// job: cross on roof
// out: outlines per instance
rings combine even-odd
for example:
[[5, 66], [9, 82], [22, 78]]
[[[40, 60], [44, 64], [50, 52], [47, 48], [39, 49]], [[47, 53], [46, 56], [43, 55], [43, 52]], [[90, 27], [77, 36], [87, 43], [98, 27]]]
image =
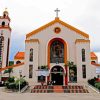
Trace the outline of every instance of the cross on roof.
[[58, 12], [60, 12], [60, 11], [57, 7], [56, 10], [54, 10], [56, 13], [56, 17], [58, 17]]

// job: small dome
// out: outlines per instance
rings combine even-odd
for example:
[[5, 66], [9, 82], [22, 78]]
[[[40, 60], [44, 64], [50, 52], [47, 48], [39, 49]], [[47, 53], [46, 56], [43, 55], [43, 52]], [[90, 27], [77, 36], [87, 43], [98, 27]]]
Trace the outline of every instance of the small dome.
[[10, 14], [8, 12], [6, 7], [4, 13], [3, 11], [3, 16], [6, 17]]

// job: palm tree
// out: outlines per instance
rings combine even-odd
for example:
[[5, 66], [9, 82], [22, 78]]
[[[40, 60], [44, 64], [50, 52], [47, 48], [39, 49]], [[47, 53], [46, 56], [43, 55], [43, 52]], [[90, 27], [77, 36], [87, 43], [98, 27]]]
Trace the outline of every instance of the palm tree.
[[[73, 73], [74, 77], [77, 77], [77, 66], [73, 63], [75, 62], [67, 61], [66, 65], [65, 63], [65, 67], [66, 73], [68, 69], [67, 69], [69, 66], [69, 76], [70, 78]], [[77, 81], [77, 78], [75, 78], [75, 81]]]
[[67, 66], [71, 68], [72, 67], [76, 67], [76, 64], [75, 66], [74, 62], [67, 61], [66, 65], [65, 63], [65, 68]]
[[9, 68], [3, 72], [5, 73], [3, 74], [8, 73], [9, 74], [9, 78], [10, 78], [12, 71], [13, 73], [13, 68]]

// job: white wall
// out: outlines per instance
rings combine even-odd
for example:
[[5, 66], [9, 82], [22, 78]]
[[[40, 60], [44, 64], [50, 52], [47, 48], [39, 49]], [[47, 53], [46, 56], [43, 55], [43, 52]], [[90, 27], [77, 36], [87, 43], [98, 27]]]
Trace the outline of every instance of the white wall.
[[[36, 84], [37, 82], [36, 71], [38, 67], [38, 57], [40, 57], [38, 54], [39, 46], [38, 42], [29, 42], [31, 43], [26, 43], [25, 48], [25, 65], [24, 69], [26, 78], [30, 83], [30, 86], [32, 84]], [[33, 78], [30, 78], [29, 80], [29, 65], [33, 65]], [[33, 62], [31, 62], [30, 63], [29, 58], [30, 49], [33, 48]]]
[[[86, 82], [91, 76], [91, 70], [92, 72], [91, 68], [90, 55], [90, 43], [88, 42], [89, 43], [85, 42], [87, 43], [80, 43], [82, 42], [76, 44], [76, 53], [77, 67], [77, 78], [78, 82]], [[83, 78], [82, 73], [82, 65], [86, 65], [86, 78]], [[82, 49], [85, 49], [85, 62], [82, 62]]]
[[[64, 26], [58, 23], [56, 23], [52, 25], [36, 34], [31, 36], [32, 37], [26, 38], [29, 39], [39, 39], [40, 43], [39, 50], [39, 56], [40, 54], [39, 59], [39, 65], [43, 65], [47, 64], [47, 53], [48, 47], [47, 49], [49, 41], [54, 38], [62, 38], [68, 45], [68, 60], [73, 61], [76, 63], [75, 60], [75, 40], [78, 39], [87, 39], [81, 35], [80, 35]], [[55, 33], [54, 30], [55, 27], [59, 27], [61, 28], [61, 32], [58, 34]]]
[[[8, 45], [8, 37], [10, 39], [11, 36], [11, 32], [8, 29], [0, 29], [0, 36], [1, 36], [1, 33], [3, 31], [3, 37], [4, 37], [4, 47], [3, 47], [3, 63], [2, 63], [2, 67], [6, 67], [6, 58], [7, 58], [7, 45]], [[9, 47], [9, 50], [10, 50], [10, 47]], [[9, 46], [10, 46], [10, 43]], [[9, 52], [10, 52], [10, 51]]]
[[[25, 62], [26, 64], [24, 65], [28, 68], [26, 69], [28, 72], [29, 61], [26, 59], [29, 59], [29, 51], [30, 47], [33, 47], [34, 51], [36, 49], [38, 51], [39, 48], [39, 59], [36, 58], [36, 56], [34, 57], [38, 60], [34, 60], [37, 62], [35, 62], [36, 64], [39, 63], [39, 66], [43, 65], [47, 65], [47, 60], [48, 60], [47, 58], [48, 54], [47, 56], [48, 50], [48, 44], [51, 39], [55, 38], [59, 38], [63, 39], [66, 43], [68, 47], [67, 50], [67, 59], [68, 61], [72, 61], [76, 64], [78, 64], [78, 73], [79, 73], [81, 73], [81, 71], [79, 71], [83, 69], [81, 69], [82, 63], [81, 64], [79, 63], [80, 59], [79, 61], [77, 60], [81, 58], [77, 58], [76, 60], [76, 56], [79, 57], [80, 57], [80, 54], [78, 54], [79, 53], [81, 48], [84, 47], [85, 47], [87, 52], [86, 57], [87, 72], [87, 76], [89, 76], [88, 73], [89, 75], [88, 71], [89, 73], [89, 68], [88, 68], [90, 65], [90, 44], [83, 44], [81, 45], [79, 44], [80, 45], [79, 48], [76, 49], [76, 47], [79, 45], [77, 43], [77, 46], [76, 45], [75, 43], [76, 39], [83, 39], [88, 40], [88, 38], [86, 38], [83, 36], [79, 34], [74, 31], [73, 31], [62, 25], [58, 23], [56, 23], [52, 25], [43, 30], [36, 34], [32, 35], [32, 36], [27, 38], [27, 40], [34, 39], [38, 39], [39, 41], [39, 47], [38, 49], [35, 47], [33, 46], [37, 43], [33, 42], [35, 43], [26, 43], [26, 48], [25, 52], [26, 52], [25, 60], [26, 58]], [[59, 27], [61, 28], [61, 32], [58, 34], [55, 33], [54, 30], [55, 27]], [[82, 79], [80, 80], [84, 80], [82, 78], [82, 75], [80, 74], [79, 74], [78, 74], [78, 78], [79, 80]], [[37, 64], [36, 66], [35, 64], [34, 66], [37, 71], [38, 67]], [[38, 77], [34, 77], [34, 80], [38, 80], [36, 78]], [[53, 67], [51, 63], [50, 67]], [[64, 63], [61, 65], [64, 66]], [[76, 53], [76, 51], [77, 52], [77, 56]], [[80, 78], [79, 77], [79, 76], [80, 75]]]

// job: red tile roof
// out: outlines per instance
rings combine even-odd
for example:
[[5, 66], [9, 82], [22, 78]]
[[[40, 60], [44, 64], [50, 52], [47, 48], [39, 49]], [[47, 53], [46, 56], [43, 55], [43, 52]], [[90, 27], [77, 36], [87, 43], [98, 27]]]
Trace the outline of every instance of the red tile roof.
[[[14, 57], [14, 59], [24, 59], [25, 57], [25, 52], [17, 52], [17, 53]], [[93, 52], [90, 53], [91, 57], [92, 61], [93, 60], [97, 59], [97, 57], [95, 53]]]
[[91, 60], [96, 60], [97, 58], [96, 54], [93, 52], [91, 52]]
[[100, 64], [95, 63], [91, 62], [91, 64], [97, 67], [100, 67]]
[[17, 53], [14, 57], [14, 59], [24, 59], [25, 53], [23, 52], [17, 52]]
[[0, 68], [0, 72], [10, 68], [21, 67], [19, 66], [24, 65], [24, 63], [20, 63], [15, 65], [4, 67], [5, 68]]

